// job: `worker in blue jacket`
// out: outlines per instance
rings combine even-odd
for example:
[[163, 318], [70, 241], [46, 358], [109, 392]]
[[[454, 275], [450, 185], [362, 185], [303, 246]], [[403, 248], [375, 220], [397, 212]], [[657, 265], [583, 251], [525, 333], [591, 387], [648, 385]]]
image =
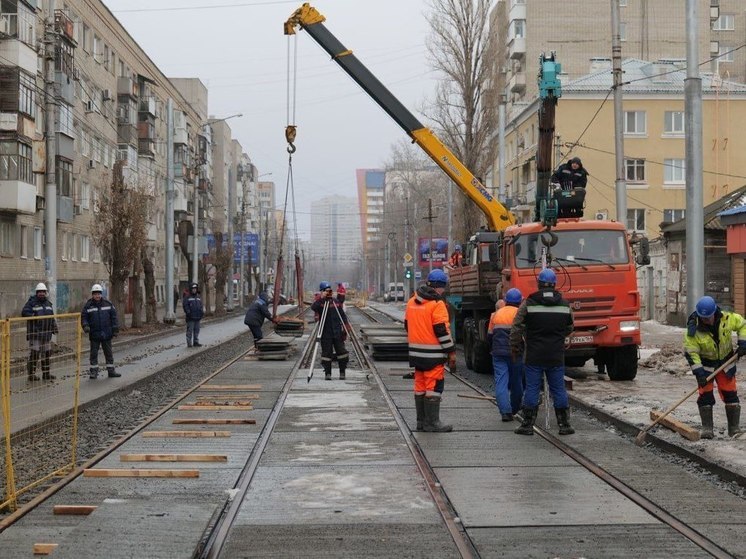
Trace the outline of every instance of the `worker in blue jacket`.
[[90, 379], [96, 379], [99, 373], [98, 360], [99, 348], [103, 349], [108, 377], [113, 378], [122, 376], [115, 371], [112, 346], [112, 339], [118, 335], [119, 331], [117, 312], [113, 303], [103, 297], [103, 287], [99, 284], [94, 284], [91, 289], [91, 297], [85, 304], [81, 313], [81, 325], [85, 333], [89, 334], [90, 348], [89, 363], [90, 361], [89, 375]]
[[58, 329], [52, 304], [47, 297], [48, 292], [45, 283], [40, 283], [36, 285], [35, 294], [29, 298], [22, 310], [22, 317], [33, 317], [48, 316], [49, 318], [30, 320], [26, 323], [27, 329], [26, 338], [29, 343], [30, 353], [27, 364], [28, 380], [32, 382], [40, 381], [39, 377], [35, 373], [36, 365], [39, 360], [41, 361], [42, 376], [43, 380], [52, 380], [56, 377], [50, 373], [51, 340], [53, 335], [58, 333]]
[[204, 310], [202, 301], [199, 294], [199, 287], [197, 283], [190, 284], [190, 293], [183, 298], [183, 309], [185, 313], [187, 347], [201, 347], [202, 344], [199, 343], [200, 322], [204, 315]]
[[278, 320], [273, 317], [268, 305], [269, 297], [266, 292], [261, 292], [255, 301], [250, 304], [245, 314], [244, 323], [250, 330], [254, 339], [254, 344], [263, 338], [262, 325], [265, 319], [277, 324]]

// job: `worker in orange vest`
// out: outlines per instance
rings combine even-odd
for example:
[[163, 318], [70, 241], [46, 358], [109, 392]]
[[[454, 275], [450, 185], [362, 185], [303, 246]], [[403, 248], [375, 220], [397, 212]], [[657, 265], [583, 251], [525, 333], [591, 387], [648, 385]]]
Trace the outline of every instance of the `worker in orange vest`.
[[449, 265], [452, 267], [457, 267], [462, 266], [462, 260], [463, 258], [462, 253], [462, 249], [461, 245], [456, 244], [454, 248], [454, 251], [451, 256], [449, 260]]
[[514, 359], [511, 354], [510, 339], [510, 333], [514, 318], [522, 301], [522, 293], [516, 288], [512, 288], [507, 291], [504, 300], [504, 305], [492, 314], [488, 331], [487, 343], [491, 348], [494, 376], [496, 401], [503, 421], [508, 422], [513, 420], [513, 415], [520, 410], [523, 393], [523, 367], [521, 359]]

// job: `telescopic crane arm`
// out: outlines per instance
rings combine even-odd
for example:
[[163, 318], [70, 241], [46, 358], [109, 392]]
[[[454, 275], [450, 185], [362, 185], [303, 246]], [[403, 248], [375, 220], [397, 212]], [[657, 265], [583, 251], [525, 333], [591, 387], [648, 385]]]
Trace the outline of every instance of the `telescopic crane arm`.
[[514, 215], [491, 195], [481, 183], [442, 142], [411, 113], [324, 25], [325, 17], [306, 2], [284, 24], [285, 35], [294, 35], [297, 27], [304, 29], [358, 85], [372, 97], [376, 102], [427, 154], [484, 213], [487, 217], [490, 229], [494, 231], [500, 231], [515, 223]]

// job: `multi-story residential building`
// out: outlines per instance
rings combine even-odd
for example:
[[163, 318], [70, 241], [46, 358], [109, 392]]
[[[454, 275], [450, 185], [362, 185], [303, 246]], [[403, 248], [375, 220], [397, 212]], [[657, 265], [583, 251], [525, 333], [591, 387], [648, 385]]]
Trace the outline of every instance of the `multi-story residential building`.
[[[684, 80], [687, 73], [675, 65], [628, 59], [622, 63], [625, 77], [624, 110], [625, 167], [627, 187], [627, 228], [655, 237], [659, 235], [660, 224], [683, 218], [686, 206], [684, 112]], [[590, 174], [587, 191], [585, 216], [616, 219], [615, 188], [614, 119], [612, 102], [602, 103], [613, 83], [609, 70], [600, 70], [563, 85], [563, 95], [556, 112], [556, 134], [559, 138], [558, 150], [565, 156], [579, 156]], [[746, 160], [740, 156], [746, 149], [746, 138], [736, 127], [746, 116], [746, 85], [725, 81], [711, 75], [703, 75], [704, 205], [708, 204], [743, 185], [746, 174]], [[506, 134], [506, 166], [509, 185], [507, 197], [515, 202], [513, 210], [526, 221], [534, 205], [536, 177], [535, 157], [538, 134], [538, 101], [534, 101], [508, 123]], [[601, 109], [586, 131], [590, 116]], [[569, 154], [568, 145], [575, 145]]]
[[272, 261], [273, 251], [272, 240], [275, 235], [276, 227], [274, 220], [275, 197], [276, 197], [274, 181], [258, 181], [257, 186], [257, 195], [259, 210], [259, 239], [261, 255], [260, 263], [261, 275], [261, 281], [263, 288], [272, 281], [273, 277], [274, 262]]
[[383, 224], [385, 183], [386, 171], [378, 169], [356, 169], [356, 176], [362, 245], [365, 253], [365, 260], [367, 265], [368, 285], [372, 286], [380, 284], [375, 275], [380, 269], [382, 260], [378, 254], [382, 245], [382, 230]]
[[335, 196], [328, 196], [311, 203], [311, 211], [313, 218], [311, 222], [311, 243], [313, 247], [316, 263], [321, 265], [321, 273], [325, 274], [324, 279], [331, 281], [356, 283], [350, 279], [357, 276], [362, 258], [362, 248], [360, 230], [360, 222], [357, 213], [351, 210], [357, 207], [357, 200], [351, 197]]

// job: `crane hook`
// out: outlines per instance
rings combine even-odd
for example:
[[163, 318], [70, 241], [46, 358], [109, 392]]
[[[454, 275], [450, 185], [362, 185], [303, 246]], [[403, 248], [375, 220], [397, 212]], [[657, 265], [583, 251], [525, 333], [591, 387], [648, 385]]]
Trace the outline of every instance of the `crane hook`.
[[286, 140], [288, 143], [287, 151], [291, 154], [295, 153], [296, 149], [294, 144], [296, 137], [297, 131], [297, 127], [294, 125], [287, 125], [285, 132]]

